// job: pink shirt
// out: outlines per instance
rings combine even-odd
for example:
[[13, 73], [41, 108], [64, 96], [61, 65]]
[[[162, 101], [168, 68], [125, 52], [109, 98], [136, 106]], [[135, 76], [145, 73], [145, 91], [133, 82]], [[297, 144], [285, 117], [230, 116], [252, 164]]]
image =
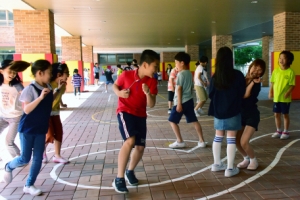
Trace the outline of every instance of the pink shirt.
[[[175, 91], [176, 81], [178, 72], [174, 67], [171, 71], [170, 75], [169, 76], [168, 87], [168, 91], [173, 91], [173, 92]], [[171, 78], [172, 80], [173, 78], [173, 84], [172, 82]]]

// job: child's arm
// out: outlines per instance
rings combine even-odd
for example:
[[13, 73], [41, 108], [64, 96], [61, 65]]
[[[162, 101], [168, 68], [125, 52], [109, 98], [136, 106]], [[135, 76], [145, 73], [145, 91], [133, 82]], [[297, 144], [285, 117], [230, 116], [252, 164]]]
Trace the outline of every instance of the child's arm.
[[126, 89], [120, 90], [119, 87], [116, 82], [113, 84], [113, 90], [118, 97], [124, 98], [128, 98], [129, 96], [130, 90]]
[[287, 92], [285, 93], [284, 98], [288, 98], [291, 94], [291, 93], [295, 86], [291, 85]]
[[147, 106], [151, 108], [155, 106], [156, 102], [156, 96], [155, 94], [151, 94], [150, 92], [150, 88], [144, 83], [142, 85], [142, 89], [146, 96], [147, 100]]
[[268, 96], [269, 99], [272, 99], [273, 97], [273, 83], [271, 82], [270, 88]]
[[177, 86], [177, 104], [176, 111], [180, 113], [181, 111], [182, 113], [182, 86], [178, 85]]
[[44, 88], [41, 93], [39, 97], [33, 101], [29, 103], [28, 102], [24, 102], [24, 111], [27, 115], [28, 114], [34, 110], [37, 106], [44, 98], [47, 94], [51, 92], [50, 89], [46, 88]]

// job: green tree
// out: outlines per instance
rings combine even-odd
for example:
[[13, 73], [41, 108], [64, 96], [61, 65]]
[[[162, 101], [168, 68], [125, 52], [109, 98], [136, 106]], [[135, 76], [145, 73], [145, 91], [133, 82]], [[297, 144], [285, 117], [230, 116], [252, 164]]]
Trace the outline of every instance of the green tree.
[[235, 65], [244, 65], [249, 62], [257, 58], [262, 58], [262, 46], [260, 45], [256, 45], [258, 46], [250, 46], [239, 48], [235, 48], [234, 51], [235, 61]]

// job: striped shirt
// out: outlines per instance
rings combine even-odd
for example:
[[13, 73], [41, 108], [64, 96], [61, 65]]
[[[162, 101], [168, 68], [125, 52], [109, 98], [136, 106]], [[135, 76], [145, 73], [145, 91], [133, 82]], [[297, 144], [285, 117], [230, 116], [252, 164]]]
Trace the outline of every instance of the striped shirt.
[[72, 78], [72, 83], [74, 86], [75, 87], [80, 87], [81, 85], [82, 78], [81, 75], [77, 74], [74, 74]]

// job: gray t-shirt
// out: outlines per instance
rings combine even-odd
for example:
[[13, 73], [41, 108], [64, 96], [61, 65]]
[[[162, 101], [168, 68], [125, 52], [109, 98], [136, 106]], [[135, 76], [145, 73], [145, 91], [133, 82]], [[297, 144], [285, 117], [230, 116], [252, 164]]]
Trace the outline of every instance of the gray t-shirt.
[[178, 86], [181, 86], [182, 88], [182, 103], [184, 103], [193, 98], [192, 91], [193, 93], [193, 78], [192, 73], [188, 70], [184, 70], [180, 72], [179, 72], [177, 76], [175, 92], [174, 99], [174, 105], [177, 105], [178, 101], [177, 96], [178, 98], [178, 90], [177, 92]]
[[[25, 87], [21, 94], [19, 99], [21, 102], [25, 102], [29, 103], [33, 101], [39, 97], [39, 96], [37, 92], [34, 87], [33, 87], [29, 85], [26, 87]], [[37, 83], [38, 82], [33, 81], [32, 84], [38, 88], [38, 89], [42, 90], [45, 88]], [[48, 84], [48, 87], [51, 91], [52, 89], [52, 88], [50, 84]]]

